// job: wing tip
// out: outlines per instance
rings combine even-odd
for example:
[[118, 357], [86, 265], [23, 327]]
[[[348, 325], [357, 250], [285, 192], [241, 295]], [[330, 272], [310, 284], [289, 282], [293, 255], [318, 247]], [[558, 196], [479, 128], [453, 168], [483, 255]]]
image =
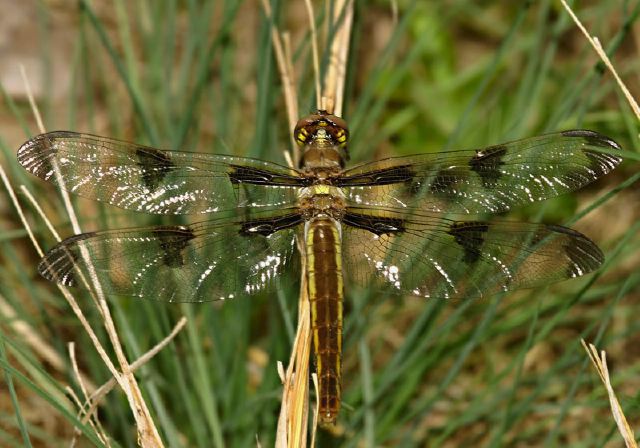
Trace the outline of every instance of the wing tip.
[[605, 259], [604, 254], [597, 244], [583, 234], [575, 230], [562, 226], [549, 224], [545, 226], [549, 231], [566, 235], [570, 238], [571, 244], [564, 245], [564, 251], [567, 258], [571, 261], [572, 265], [569, 272], [571, 277], [577, 277], [585, 275], [596, 270], [604, 263]]
[[581, 149], [590, 162], [590, 167], [595, 172], [598, 177], [607, 174], [617, 167], [623, 160], [621, 156], [607, 151], [610, 150], [619, 151], [623, 149], [616, 141], [609, 137], [595, 131], [587, 130], [568, 130], [561, 133], [564, 137], [578, 138], [582, 139], [586, 147]]
[[[73, 262], [69, 263], [70, 260], [61, 259], [57, 257], [52, 256], [57, 254], [47, 253], [38, 265], [38, 273], [44, 278], [49, 281], [66, 286], [75, 286], [78, 285], [72, 272]], [[62, 269], [59, 265], [61, 261], [64, 262]]]
[[47, 252], [38, 265], [38, 272], [47, 280], [61, 284], [65, 286], [76, 286], [77, 283], [74, 272], [74, 268], [77, 258], [76, 252], [70, 246], [82, 241], [93, 237], [97, 234], [94, 231], [85, 233], [74, 235], [62, 241], [57, 244]]
[[43, 166], [53, 155], [57, 153], [58, 149], [55, 145], [56, 140], [61, 139], [70, 139], [78, 136], [80, 134], [70, 131], [62, 131], [58, 130], [36, 135], [20, 145], [16, 153], [18, 162], [28, 171], [39, 176], [38, 172]]
[[605, 135], [595, 131], [584, 129], [576, 129], [574, 130], [568, 130], [560, 132], [562, 135], [568, 137], [581, 137], [585, 139], [590, 143], [596, 146], [607, 147], [617, 150], [622, 150], [622, 147], [613, 139]]

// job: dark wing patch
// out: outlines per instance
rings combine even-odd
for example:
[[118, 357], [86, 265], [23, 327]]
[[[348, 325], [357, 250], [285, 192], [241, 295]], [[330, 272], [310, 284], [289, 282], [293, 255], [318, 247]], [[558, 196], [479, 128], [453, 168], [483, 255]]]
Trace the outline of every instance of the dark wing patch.
[[470, 169], [479, 175], [482, 181], [484, 188], [489, 189], [495, 187], [495, 186], [502, 175], [501, 168], [505, 163], [503, 159], [507, 153], [507, 149], [504, 145], [500, 145], [481, 149], [483, 150], [477, 150], [475, 155], [470, 159], [469, 163]]
[[347, 211], [343, 217], [342, 222], [347, 225], [366, 230], [376, 235], [392, 234], [404, 231], [405, 228], [403, 219], [395, 217], [386, 217], [373, 214], [356, 213]]
[[189, 227], [183, 226], [161, 226], [152, 230], [153, 234], [157, 239], [161, 249], [164, 253], [163, 257], [163, 261], [166, 266], [173, 268], [179, 268], [185, 265], [184, 255], [184, 251], [191, 240], [195, 238], [193, 231]]
[[489, 229], [489, 222], [470, 221], [468, 222], [455, 222], [451, 224], [448, 233], [453, 236], [455, 241], [464, 251], [463, 261], [467, 264], [472, 264], [478, 261], [482, 254], [482, 248], [485, 238], [485, 236]]
[[157, 190], [167, 175], [175, 166], [172, 162], [169, 154], [163, 151], [157, 149], [140, 147], [135, 151], [144, 184], [153, 192]]
[[268, 218], [250, 219], [242, 223], [240, 230], [240, 234], [248, 236], [254, 234], [260, 235], [266, 237], [278, 231], [294, 227], [303, 222], [303, 219], [300, 213], [292, 213], [290, 214], [273, 218]]

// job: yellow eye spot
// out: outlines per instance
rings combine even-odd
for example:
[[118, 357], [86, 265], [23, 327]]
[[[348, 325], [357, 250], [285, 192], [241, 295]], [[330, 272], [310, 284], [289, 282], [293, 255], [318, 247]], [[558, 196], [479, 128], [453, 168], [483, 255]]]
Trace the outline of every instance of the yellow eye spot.
[[320, 126], [325, 127], [329, 124], [325, 121], [319, 121], [318, 124]]

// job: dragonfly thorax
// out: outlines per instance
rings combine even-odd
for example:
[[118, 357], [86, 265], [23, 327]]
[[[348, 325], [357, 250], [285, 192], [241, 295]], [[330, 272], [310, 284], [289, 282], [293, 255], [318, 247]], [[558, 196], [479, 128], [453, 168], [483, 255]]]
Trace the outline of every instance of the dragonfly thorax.
[[302, 189], [300, 194], [299, 203], [304, 219], [308, 220], [314, 217], [330, 217], [340, 221], [344, 215], [346, 207], [346, 203], [344, 195], [340, 189], [329, 185], [316, 185]]

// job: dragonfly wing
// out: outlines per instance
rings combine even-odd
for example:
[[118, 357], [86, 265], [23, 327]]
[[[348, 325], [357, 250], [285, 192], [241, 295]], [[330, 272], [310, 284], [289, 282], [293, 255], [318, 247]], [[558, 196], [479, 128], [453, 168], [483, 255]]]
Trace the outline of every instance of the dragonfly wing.
[[503, 291], [536, 286], [580, 276], [596, 270], [605, 259], [599, 248], [585, 236], [573, 230], [560, 226], [511, 222], [476, 221], [447, 219], [437, 214], [421, 214], [405, 215], [388, 209], [383, 216], [374, 215], [364, 209], [349, 209], [345, 216], [343, 233], [345, 243], [344, 264], [348, 276], [357, 283], [367, 285], [373, 280], [382, 280], [393, 292], [426, 297], [447, 298], [481, 297]]
[[21, 146], [17, 153], [18, 161], [29, 171], [35, 175], [75, 194], [114, 205], [124, 209], [156, 214], [184, 214], [207, 213], [250, 205], [256, 207], [280, 206], [285, 207], [295, 203], [297, 190], [304, 181], [296, 170], [256, 159], [188, 152], [162, 150], [108, 138], [65, 131], [55, 131], [34, 137]]
[[403, 208], [412, 207], [427, 211], [464, 214], [505, 212], [515, 206], [547, 199], [582, 187], [614, 169], [621, 161], [620, 157], [610, 153], [620, 149], [618, 144], [606, 136], [588, 130], [572, 130], [535, 137], [483, 148], [385, 159], [380, 161], [364, 164], [345, 171], [337, 182], [344, 190], [349, 202], [355, 206], [365, 205]]
[[[292, 256], [296, 250], [294, 244], [296, 228], [303, 220], [295, 210], [291, 209], [267, 216], [259, 214], [246, 218], [235, 216], [184, 226], [166, 226], [85, 233], [64, 240], [48, 252], [39, 265], [39, 271], [45, 278], [69, 286], [78, 286], [90, 289], [100, 288], [105, 295], [121, 295], [168, 302], [200, 302], [218, 300], [251, 294], [273, 287], [285, 269], [290, 269]], [[92, 286], [95, 278], [99, 286]]]

